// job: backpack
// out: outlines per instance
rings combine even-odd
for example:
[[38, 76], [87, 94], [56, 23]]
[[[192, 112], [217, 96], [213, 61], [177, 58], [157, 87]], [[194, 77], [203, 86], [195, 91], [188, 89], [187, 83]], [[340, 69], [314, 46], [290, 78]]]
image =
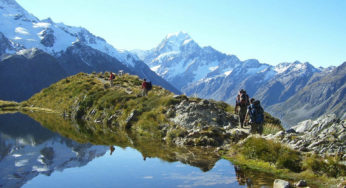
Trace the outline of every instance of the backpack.
[[115, 75], [113, 74], [110, 75], [110, 80], [113, 80], [115, 77]]
[[152, 88], [152, 83], [151, 82], [147, 82], [146, 84], [147, 86], [147, 90], [151, 90]]
[[256, 100], [253, 104], [250, 105], [250, 118], [252, 122], [257, 123], [263, 123], [264, 121], [264, 111], [260, 104], [260, 101]]
[[241, 94], [237, 96], [237, 104], [239, 104], [241, 106], [245, 106], [249, 105], [249, 96], [245, 93], [239, 93]]

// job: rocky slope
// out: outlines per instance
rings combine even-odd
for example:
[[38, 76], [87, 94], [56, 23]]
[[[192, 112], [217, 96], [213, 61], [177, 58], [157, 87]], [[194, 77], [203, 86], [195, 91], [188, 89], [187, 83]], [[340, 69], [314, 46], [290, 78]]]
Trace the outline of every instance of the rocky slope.
[[281, 131], [274, 135], [268, 135], [267, 138], [272, 139], [276, 139], [283, 143], [288, 145], [292, 148], [299, 151], [308, 152], [313, 152], [321, 155], [325, 155], [340, 156], [343, 161], [346, 161], [346, 123], [345, 119], [340, 119], [334, 114], [330, 114], [319, 117], [317, 120], [306, 120], [299, 123], [295, 126], [285, 132], [286, 131]]

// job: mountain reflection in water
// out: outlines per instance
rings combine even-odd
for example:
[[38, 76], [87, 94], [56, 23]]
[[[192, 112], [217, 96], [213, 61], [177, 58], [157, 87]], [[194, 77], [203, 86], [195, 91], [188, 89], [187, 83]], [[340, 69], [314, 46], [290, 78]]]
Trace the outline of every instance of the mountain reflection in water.
[[253, 186], [271, 187], [273, 180], [270, 176], [244, 171], [240, 168], [233, 166], [228, 160], [221, 160], [213, 148], [180, 147], [170, 146], [161, 142], [155, 135], [147, 136], [114, 129], [107, 129], [95, 130], [90, 126], [71, 122], [53, 114], [37, 113], [27, 113], [27, 115], [18, 113], [0, 115], [0, 187], [124, 187], [242, 187]]

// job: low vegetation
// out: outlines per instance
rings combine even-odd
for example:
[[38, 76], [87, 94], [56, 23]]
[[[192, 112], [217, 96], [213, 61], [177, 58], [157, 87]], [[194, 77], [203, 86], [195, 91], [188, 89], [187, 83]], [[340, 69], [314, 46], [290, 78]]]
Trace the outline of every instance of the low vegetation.
[[345, 176], [345, 165], [339, 164], [340, 161], [338, 157], [330, 157], [324, 158], [318, 155], [301, 153], [291, 149], [277, 142], [258, 137], [253, 136], [248, 138], [243, 142], [237, 145], [232, 146], [230, 150], [225, 153], [224, 158], [228, 159], [235, 164], [251, 169], [273, 174], [278, 177], [294, 180], [305, 179], [311, 184], [323, 187], [328, 183], [332, 183], [336, 184], [337, 178]]

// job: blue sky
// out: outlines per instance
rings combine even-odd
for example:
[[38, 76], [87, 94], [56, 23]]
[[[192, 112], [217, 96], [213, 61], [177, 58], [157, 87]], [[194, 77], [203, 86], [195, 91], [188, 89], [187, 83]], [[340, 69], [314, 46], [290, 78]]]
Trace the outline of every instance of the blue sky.
[[96, 0], [18, 0], [16, 1], [31, 13], [41, 19], [50, 17], [56, 22], [62, 22], [68, 25], [85, 27], [94, 34], [103, 38], [118, 49], [150, 49], [157, 46], [167, 34], [182, 31], [187, 32], [200, 46], [210, 46], [224, 53], [236, 55], [242, 60], [254, 58], [263, 63], [275, 65], [282, 62], [292, 62], [296, 60], [304, 62], [308, 61], [316, 66], [322, 66], [339, 65], [346, 60], [346, 1], [341, 0], [234, 0]]

